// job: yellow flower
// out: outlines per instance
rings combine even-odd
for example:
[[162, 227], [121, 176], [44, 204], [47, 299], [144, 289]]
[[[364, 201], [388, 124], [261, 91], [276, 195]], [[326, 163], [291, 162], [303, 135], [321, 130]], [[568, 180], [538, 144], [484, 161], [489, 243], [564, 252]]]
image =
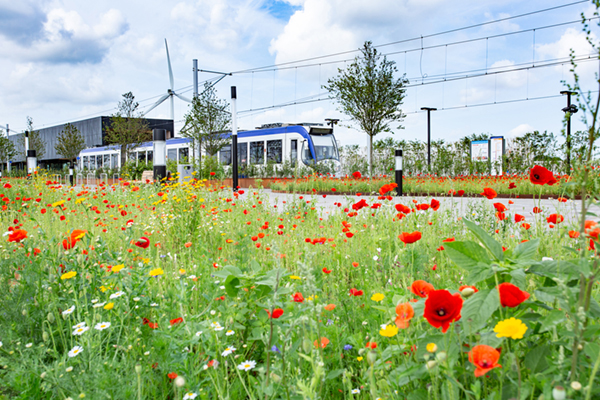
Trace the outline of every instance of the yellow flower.
[[113, 273], [117, 273], [124, 268], [124, 265], [122, 264], [118, 265], [115, 266], [111, 268], [113, 269], [111, 269]]
[[360, 356], [358, 358], [357, 356], [357, 361], [361, 361], [364, 359], [362, 358], [364, 357]]
[[434, 343], [429, 343], [428, 345], [427, 343], [426, 349], [428, 352], [433, 353], [437, 351], [437, 345]]
[[292, 274], [289, 278], [293, 280], [301, 280], [301, 277], [293, 275]]
[[164, 273], [164, 271], [160, 268], [156, 268], [152, 270], [151, 269], [150, 274], [149, 272], [150, 276], [154, 277], [165, 274]]
[[371, 300], [378, 302], [382, 301], [385, 297], [383, 294], [379, 293], [375, 293], [371, 298]]
[[397, 335], [399, 329], [398, 328], [396, 325], [386, 325], [384, 329], [382, 329], [379, 331], [380, 335], [384, 336], [385, 337], [392, 337], [396, 335]]
[[111, 302], [107, 304], [103, 307], [103, 308], [107, 310], [109, 310], [113, 309], [114, 305], [114, 304], [115, 303]]
[[522, 339], [524, 335], [528, 328], [521, 320], [512, 317], [508, 319], [498, 322], [493, 331], [496, 332], [498, 338], [505, 337], [516, 339]]
[[75, 271], [70, 271], [61, 275], [61, 280], [71, 279], [77, 275], [77, 272]]
[[103, 293], [112, 288], [111, 286], [100, 286], [100, 289]]
[[75, 202], [75, 204], [79, 204], [87, 199], [85, 198], [79, 198], [81, 199], [77, 199]]
[[186, 273], [185, 269], [179, 269], [179, 273], [182, 275], [184, 275]]
[[65, 201], [63, 200], [59, 200], [61, 201], [58, 201], [54, 203], [52, 203], [52, 207], [57, 207], [65, 203]]

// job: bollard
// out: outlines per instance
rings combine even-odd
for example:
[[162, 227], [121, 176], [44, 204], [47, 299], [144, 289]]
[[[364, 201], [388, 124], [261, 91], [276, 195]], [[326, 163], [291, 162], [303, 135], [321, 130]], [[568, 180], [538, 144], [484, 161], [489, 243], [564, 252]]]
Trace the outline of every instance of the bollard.
[[396, 191], [397, 189], [397, 194], [398, 196], [402, 196], [402, 183], [403, 173], [402, 169], [403, 163], [403, 150], [399, 149], [398, 149], [396, 150], [395, 151], [395, 178], [397, 186]]

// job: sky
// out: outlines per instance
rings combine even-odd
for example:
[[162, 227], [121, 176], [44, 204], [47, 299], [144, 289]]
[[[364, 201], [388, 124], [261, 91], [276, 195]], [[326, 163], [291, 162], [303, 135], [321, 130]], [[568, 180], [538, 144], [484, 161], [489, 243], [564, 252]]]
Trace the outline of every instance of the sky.
[[[581, 28], [581, 12], [591, 17], [594, 10], [589, 1], [538, 13], [532, 12], [573, 3], [577, 0], [453, 0], [205, 0], [191, 1], [143, 0], [83, 2], [79, 0], [0, 0], [0, 124], [20, 133], [26, 126], [26, 116], [32, 117], [35, 129], [115, 113], [122, 94], [132, 91], [144, 112], [170, 89], [164, 39], [168, 42], [175, 92], [191, 99], [193, 78], [192, 60], [197, 58], [199, 69], [228, 73], [215, 87], [219, 97], [229, 99], [231, 86], [236, 86], [239, 129], [252, 129], [265, 123], [324, 122], [325, 117], [341, 119], [335, 131], [339, 143], [366, 145], [367, 138], [321, 87], [361, 53], [357, 50], [368, 40], [389, 60], [396, 63], [398, 79], [404, 75], [409, 81], [402, 110], [406, 116], [401, 123], [392, 123], [392, 132], [379, 134], [376, 139], [392, 136], [396, 139], [427, 140], [427, 117], [420, 107], [437, 107], [431, 115], [431, 140], [454, 141], [477, 132], [512, 138], [534, 130], [561, 133], [566, 98], [558, 93], [573, 79], [568, 58], [571, 49], [582, 59], [577, 68], [583, 87], [597, 97], [598, 86], [593, 77], [599, 69], [599, 60], [587, 59], [592, 51]], [[174, 114], [176, 131], [182, 127], [189, 104], [175, 97]], [[168, 100], [146, 114], [150, 118], [171, 118]], [[199, 83], [220, 78], [219, 74], [200, 72]], [[581, 112], [573, 116], [573, 130], [582, 129]], [[593, 40], [598, 32], [596, 19], [591, 23]]]

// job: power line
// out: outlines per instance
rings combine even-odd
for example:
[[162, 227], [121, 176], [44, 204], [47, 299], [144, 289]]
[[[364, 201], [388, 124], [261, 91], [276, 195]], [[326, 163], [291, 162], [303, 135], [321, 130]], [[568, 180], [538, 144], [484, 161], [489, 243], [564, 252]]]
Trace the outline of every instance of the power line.
[[[588, 0], [581, 0], [574, 2], [539, 10], [513, 16], [462, 27], [430, 34], [402, 40], [376, 45], [373, 47], [383, 47], [419, 40], [470, 29], [487, 25], [541, 13], [588, 2]], [[303, 59], [248, 69], [231, 72], [233, 74], [253, 72], [258, 72], [263, 69], [267, 68], [271, 68], [303, 62], [307, 61], [311, 61], [342, 55], [354, 53], [360, 51], [360, 48], [351, 50]]]

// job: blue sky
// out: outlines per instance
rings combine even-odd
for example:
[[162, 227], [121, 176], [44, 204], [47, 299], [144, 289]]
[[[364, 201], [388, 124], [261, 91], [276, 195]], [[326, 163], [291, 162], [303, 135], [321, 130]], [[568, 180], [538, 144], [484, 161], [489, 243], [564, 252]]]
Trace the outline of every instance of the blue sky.
[[[367, 139], [332, 101], [319, 101], [285, 107], [276, 107], [283, 103], [326, 98], [321, 86], [359, 52], [301, 62], [294, 61], [358, 49], [367, 39], [378, 45], [414, 38], [419, 39], [378, 48], [397, 64], [399, 75], [405, 73], [410, 82], [403, 109], [407, 116], [394, 137], [425, 140], [427, 115], [419, 109], [426, 106], [440, 109], [432, 114], [432, 138], [452, 141], [469, 134], [486, 132], [511, 138], [531, 130], [560, 132], [566, 100], [557, 94], [565, 88], [560, 80], [572, 80], [566, 59], [572, 47], [581, 57], [590, 53], [579, 23], [543, 27], [579, 20], [582, 12], [590, 16], [593, 11], [589, 2], [437, 36], [431, 34], [570, 3], [565, 0], [500, 1], [442, 0], [278, 0], [122, 1], [83, 2], [75, 0], [0, 1], [0, 123], [20, 132], [31, 115], [37, 128], [113, 113], [122, 93], [132, 91], [144, 111], [169, 89], [164, 39], [168, 40], [176, 91], [191, 97], [192, 59], [197, 58], [201, 69], [229, 72], [286, 63], [285, 68], [269, 68], [228, 76], [216, 85], [219, 96], [228, 97], [230, 85], [238, 86], [239, 127], [249, 129], [270, 122], [321, 122], [326, 118], [341, 118], [337, 133], [340, 144], [366, 144]], [[596, 62], [581, 62], [580, 70], [585, 87], [597, 91], [592, 78], [599, 66]], [[169, 118], [169, 106], [166, 101], [147, 115], [154, 118]], [[180, 126], [188, 104], [175, 99], [176, 128]], [[582, 128], [578, 114], [574, 120], [574, 129]], [[200, 81], [217, 77], [202, 72]], [[510, 101], [544, 97], [540, 100]]]

